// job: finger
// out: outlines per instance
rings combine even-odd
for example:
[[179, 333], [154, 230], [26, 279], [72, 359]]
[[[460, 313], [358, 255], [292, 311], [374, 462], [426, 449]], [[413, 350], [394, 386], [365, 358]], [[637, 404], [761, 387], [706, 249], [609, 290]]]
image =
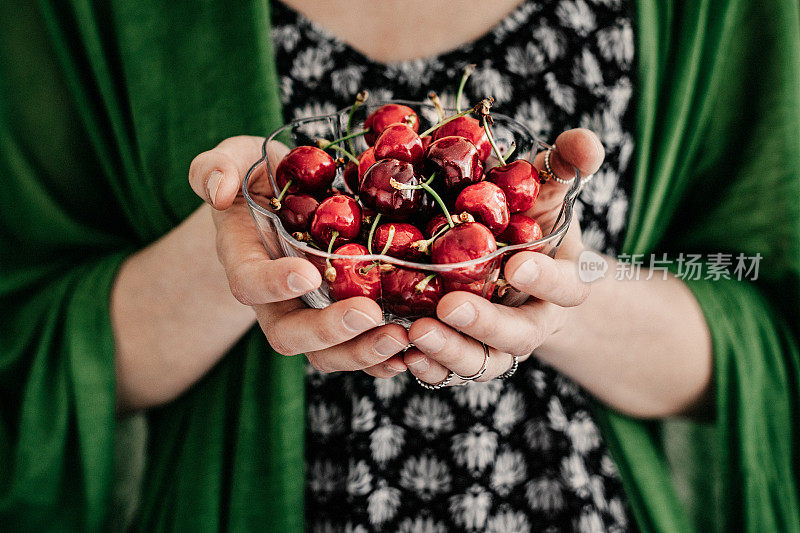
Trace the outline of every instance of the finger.
[[214, 148], [196, 156], [190, 165], [189, 174], [190, 185], [197, 195], [217, 209], [227, 209], [235, 199], [247, 170], [262, 156], [263, 137], [247, 136], [238, 136], [226, 139]]
[[521, 252], [511, 256], [506, 263], [505, 270], [506, 279], [517, 289], [537, 298], [564, 307], [576, 306], [584, 302], [590, 292], [590, 284], [582, 282], [578, 275], [578, 269], [574, 261], [554, 259], [544, 254], [533, 252]]
[[395, 356], [408, 346], [408, 339], [406, 329], [396, 324], [388, 324], [369, 331], [350, 340], [323, 350], [313, 351], [306, 353], [309, 362], [317, 369], [323, 372], [369, 370], [371, 375], [378, 377], [391, 377], [406, 369], [401, 357]]
[[485, 381], [499, 375], [507, 365], [508, 354], [490, 348], [488, 362], [483, 347], [479, 342], [432, 318], [424, 318], [414, 322], [408, 332], [410, 341], [432, 361], [436, 362], [462, 376], [471, 376], [479, 372], [486, 361], [487, 369], [477, 381]]
[[[363, 333], [376, 327], [382, 322], [383, 316], [381, 309], [375, 301], [364, 297], [356, 297], [336, 302], [323, 309], [312, 309], [298, 306], [298, 299], [255, 307], [258, 321], [273, 349], [284, 355], [294, 355], [323, 350], [350, 340]], [[361, 367], [373, 366], [376, 362]]]
[[[428, 384], [433, 385], [440, 383], [449, 376], [450, 370], [435, 360], [429, 357], [417, 348], [411, 348], [405, 352], [403, 358], [404, 362], [409, 370], [415, 377]], [[454, 377], [448, 385], [453, 386], [465, 383], [460, 379]]]
[[[588, 129], [574, 129], [564, 132], [558, 136], [554, 145], [556, 149], [551, 152], [550, 160], [551, 168], [559, 178], [568, 181], [575, 177], [575, 166], [579, 169], [582, 179], [597, 171], [604, 158], [604, 150], [597, 136]], [[565, 195], [573, 183], [563, 184], [551, 179], [542, 186], [536, 202], [532, 208], [526, 214], [534, 218], [545, 228], [551, 227], [563, 203]], [[536, 155], [533, 164], [539, 170], [545, 170], [545, 150]]]
[[441, 321], [471, 338], [495, 348], [499, 351], [519, 356], [527, 356], [546, 339], [554, 328], [554, 322], [549, 314], [551, 306], [542, 302], [529, 302], [522, 306], [514, 308], [493, 303], [476, 295], [465, 292], [452, 292], [442, 298], [437, 307], [437, 315]]
[[[604, 149], [597, 135], [590, 130], [583, 128], [578, 128], [563, 132], [557, 138], [554, 144], [555, 149], [551, 153], [550, 162], [551, 168], [560, 179], [569, 180], [575, 175], [575, 167], [577, 167], [583, 177], [587, 176], [596, 172], [603, 162], [605, 155]], [[536, 155], [534, 163], [537, 168], [544, 169], [544, 151]]]
[[320, 286], [322, 279], [318, 270], [307, 260], [295, 257], [286, 257], [272, 260], [268, 254], [256, 231], [248, 224], [243, 224], [239, 217], [224, 216], [218, 219], [217, 244], [218, 256], [225, 270], [232, 293], [241, 302], [246, 305], [255, 305], [276, 302], [298, 297]]
[[402, 353], [398, 353], [381, 363], [364, 369], [364, 372], [374, 377], [379, 378], [386, 379], [394, 377], [399, 374], [406, 371], [407, 367], [404, 362]]

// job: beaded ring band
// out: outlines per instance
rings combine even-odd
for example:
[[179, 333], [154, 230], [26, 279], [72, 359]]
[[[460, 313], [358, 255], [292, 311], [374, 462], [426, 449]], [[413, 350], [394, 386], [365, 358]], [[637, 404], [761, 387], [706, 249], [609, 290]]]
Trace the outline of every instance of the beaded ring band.
[[448, 386], [452, 379], [457, 375], [451, 370], [445, 379], [435, 384], [430, 384], [425, 382], [421, 380], [417, 377], [415, 377], [417, 383], [422, 387], [428, 390], [438, 390]]
[[513, 356], [513, 362], [511, 367], [507, 371], [502, 374], [498, 376], [498, 379], [507, 379], [515, 374], [519, 366], [519, 356]]
[[556, 146], [554, 144], [545, 151], [544, 159], [545, 169], [546, 171], [554, 181], [563, 185], [570, 185], [574, 181], [575, 177], [574, 177], [569, 180], [564, 180], [558, 177], [552, 169], [550, 162], [551, 153], [556, 150]]

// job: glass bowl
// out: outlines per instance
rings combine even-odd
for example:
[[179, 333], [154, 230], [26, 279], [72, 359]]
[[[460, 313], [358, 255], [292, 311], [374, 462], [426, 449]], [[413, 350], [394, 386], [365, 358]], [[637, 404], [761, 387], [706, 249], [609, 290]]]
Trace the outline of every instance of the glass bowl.
[[[519, 306], [527, 300], [527, 295], [500, 281], [504, 259], [518, 251], [533, 250], [553, 256], [567, 231], [572, 218], [574, 202], [580, 190], [580, 176], [576, 168], [576, 178], [566, 192], [557, 217], [550, 227], [543, 227], [544, 238], [528, 243], [505, 246], [487, 256], [464, 262], [447, 264], [432, 264], [407, 261], [385, 255], [338, 255], [318, 249], [294, 238], [270, 206], [271, 191], [276, 191], [275, 170], [280, 160], [269, 160], [267, 146], [274, 141], [280, 142], [290, 149], [303, 145], [315, 145], [318, 138], [337, 139], [346, 135], [350, 107], [336, 113], [296, 120], [277, 129], [265, 141], [262, 147], [262, 157], [251, 166], [243, 181], [242, 190], [263, 243], [271, 258], [275, 259], [286, 256], [300, 257], [308, 260], [324, 274], [326, 266], [368, 265], [376, 261], [382, 289], [377, 300], [383, 309], [385, 323], [393, 322], [407, 326], [416, 318], [432, 314], [432, 308], [424, 309], [397, 298], [397, 290], [383, 297], [383, 287], [390, 283], [396, 285], [402, 271], [406, 279], [417, 281], [432, 275], [439, 279], [444, 291], [467, 290], [504, 305]], [[499, 113], [491, 113], [494, 121], [493, 132], [499, 149], [505, 153], [513, 144], [515, 148], [508, 162], [524, 157], [532, 162], [537, 149], [546, 149], [548, 145], [537, 141], [523, 124]], [[367, 102], [355, 111], [351, 131], [360, 131], [366, 116], [379, 106], [388, 103], [405, 104], [416, 111], [420, 119], [420, 132], [435, 124], [437, 113], [430, 103], [394, 100], [390, 102]], [[312, 308], [323, 308], [334, 302], [324, 277], [320, 287], [302, 296], [303, 301]], [[338, 167], [333, 187], [344, 191], [343, 169]], [[357, 154], [368, 147], [363, 138], [352, 139]], [[486, 163], [487, 168], [498, 162], [492, 155]]]

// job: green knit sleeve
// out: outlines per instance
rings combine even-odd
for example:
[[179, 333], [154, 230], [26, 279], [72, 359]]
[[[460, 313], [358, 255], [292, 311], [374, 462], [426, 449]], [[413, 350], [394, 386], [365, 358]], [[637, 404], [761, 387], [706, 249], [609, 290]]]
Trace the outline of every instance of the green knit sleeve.
[[800, 462], [800, 355], [798, 351], [800, 296], [800, 103], [800, 32], [797, 2], [744, 2], [728, 0], [656, 8], [643, 6], [639, 13], [642, 60], [641, 144], [636, 179], [640, 201], [633, 208], [627, 253], [667, 252], [675, 261], [682, 254], [728, 254], [735, 264], [737, 256], [760, 257], [758, 279], [707, 275], [683, 278], [702, 309], [712, 337], [714, 369], [712, 414], [709, 421], [641, 422], [601, 408], [601, 422], [620, 469], [638, 524], [643, 531], [800, 531], [800, 497], [797, 466]]

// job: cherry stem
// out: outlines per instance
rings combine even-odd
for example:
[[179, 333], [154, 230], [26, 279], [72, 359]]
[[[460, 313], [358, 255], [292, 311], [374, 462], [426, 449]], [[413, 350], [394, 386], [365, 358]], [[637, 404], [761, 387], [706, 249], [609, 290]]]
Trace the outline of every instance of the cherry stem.
[[381, 218], [382, 214], [378, 213], [375, 217], [373, 221], [368, 235], [367, 244], [367, 248], [370, 255], [373, 255], [372, 245], [374, 234]]
[[510, 246], [508, 245], [510, 244], [497, 241], [496, 243], [497, 247], [503, 247]]
[[425, 277], [425, 278], [415, 285], [415, 291], [418, 293], [422, 293], [428, 285], [432, 279], [436, 276], [435, 274], [431, 274]]
[[[358, 107], [364, 103], [368, 99], [369, 95], [368, 91], [362, 90], [357, 94], [356, 99], [350, 110], [346, 130], [346, 135], [349, 136], [352, 128], [352, 123], [355, 112]], [[347, 139], [348, 147], [351, 152], [355, 152], [355, 148], [350, 137]]]
[[327, 253], [330, 254], [332, 253], [333, 244], [338, 237], [340, 233], [336, 230], [332, 230], [331, 236], [327, 249]]
[[438, 231], [432, 236], [428, 239], [416, 241], [412, 243], [412, 247], [416, 249], [421, 253], [427, 254], [432, 243], [438, 238], [451, 229], [451, 226], [445, 226]]
[[427, 130], [419, 134], [420, 139], [421, 138], [431, 133], [440, 127], [460, 117], [465, 116], [473, 112], [473, 109], [468, 109], [468, 110], [461, 112], [455, 114], [442, 120]]
[[512, 142], [512, 143], [509, 149], [504, 156], [506, 159], [507, 160], [516, 149], [516, 147], [517, 147], [515, 142]]
[[439, 97], [435, 92], [431, 91], [428, 96], [437, 112], [440, 122], [445, 118], [445, 112]]
[[429, 193], [434, 199], [440, 207], [442, 209], [443, 213], [447, 220], [451, 229], [455, 226], [452, 220], [449, 212], [443, 200], [429, 184], [435, 178], [435, 172], [428, 181], [420, 183], [421, 187]]
[[489, 119], [487, 115], [483, 115], [483, 126], [486, 133], [489, 141], [494, 151], [496, 156], [500, 162], [501, 166], [505, 166], [506, 162], [497, 146], [489, 124]]
[[359, 160], [352, 153], [345, 149], [324, 139], [318, 139], [317, 142], [318, 146], [323, 149], [331, 149], [339, 152], [346, 156], [349, 159], [356, 164], [359, 164]]
[[[330, 282], [335, 281], [336, 277], [336, 270], [332, 266], [330, 259], [330, 257], [326, 257], [326, 265], [325, 278]], [[338, 237], [340, 233], [336, 230], [332, 230], [331, 237], [327, 249], [327, 254], [330, 255], [332, 251], [334, 242]]]
[[380, 254], [381, 255], [386, 255], [386, 254], [390, 248], [393, 241], [393, 239], [395, 235], [395, 227], [394, 225], [390, 225], [389, 229], [389, 233], [387, 237], [387, 241], [385, 245]]
[[372, 130], [368, 128], [358, 132], [354, 133], [350, 133], [338, 139], [332, 141], [328, 141], [324, 139], [318, 139], [319, 147], [325, 149], [344, 141], [349, 141], [354, 138], [365, 135], [367, 133]]
[[[389, 234], [387, 240], [387, 242], [379, 255], [385, 255], [389, 249], [393, 240], [395, 233], [395, 227], [393, 224], [389, 229]], [[380, 265], [380, 261], [374, 259], [372, 263], [366, 267], [362, 267], [359, 271], [360, 274], [365, 275], [371, 271], [375, 267]], [[373, 254], [371, 245], [372, 243], [372, 235], [376, 226], [373, 224], [368, 240], [368, 251], [371, 256]], [[380, 212], [376, 217], [376, 223], [380, 217]]]
[[427, 181], [421, 182], [417, 185], [410, 185], [401, 183], [392, 178], [390, 178], [389, 182], [392, 187], [399, 190], [414, 190], [423, 189], [430, 194], [442, 210], [447, 220], [450, 227], [455, 227], [445, 203], [434, 189], [430, 185], [433, 181], [436, 174], [434, 173]]
[[467, 81], [473, 72], [476, 66], [475, 64], [470, 64], [464, 68], [462, 76], [458, 90], [456, 98], [456, 111], [461, 113], [461, 102], [464, 88]]
[[270, 203], [275, 210], [280, 210], [282, 206], [281, 202], [287, 192], [293, 181], [294, 180], [289, 180], [279, 194], [278, 197], [272, 199]]

